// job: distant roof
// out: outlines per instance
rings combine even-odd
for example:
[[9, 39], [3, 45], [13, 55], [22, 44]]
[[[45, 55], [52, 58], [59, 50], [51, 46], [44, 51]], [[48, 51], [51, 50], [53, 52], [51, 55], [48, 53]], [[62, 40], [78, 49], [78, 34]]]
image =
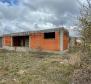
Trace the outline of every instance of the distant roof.
[[68, 32], [68, 30], [63, 27], [58, 27], [60, 28], [54, 28], [48, 29], [36, 30], [23, 32], [19, 32], [8, 34], [3, 35], [6, 36], [21, 36], [24, 35], [22, 36], [26, 35], [30, 35], [30, 31], [31, 33], [44, 32], [53, 32], [63, 30]]

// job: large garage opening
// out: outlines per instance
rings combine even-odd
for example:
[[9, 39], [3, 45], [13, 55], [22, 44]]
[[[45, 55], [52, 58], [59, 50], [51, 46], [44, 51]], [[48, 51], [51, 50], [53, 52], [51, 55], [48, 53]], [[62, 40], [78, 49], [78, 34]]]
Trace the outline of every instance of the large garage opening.
[[14, 36], [12, 40], [13, 40], [13, 46], [20, 47], [29, 47], [29, 36]]
[[0, 49], [2, 46], [2, 37], [0, 37]]

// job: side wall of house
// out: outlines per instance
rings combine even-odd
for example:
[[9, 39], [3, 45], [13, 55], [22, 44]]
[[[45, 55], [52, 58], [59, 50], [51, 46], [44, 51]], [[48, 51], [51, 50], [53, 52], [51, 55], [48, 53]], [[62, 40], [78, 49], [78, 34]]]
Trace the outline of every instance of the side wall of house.
[[31, 33], [30, 40], [30, 48], [33, 49], [47, 50], [58, 51], [60, 50], [60, 45], [59, 36], [59, 32], [55, 32], [55, 39], [44, 39], [44, 33]]
[[64, 50], [68, 49], [69, 45], [69, 36], [68, 32], [65, 32], [64, 30], [63, 39], [63, 50]]
[[10, 36], [4, 36], [3, 39], [3, 46], [12, 46], [12, 37]]

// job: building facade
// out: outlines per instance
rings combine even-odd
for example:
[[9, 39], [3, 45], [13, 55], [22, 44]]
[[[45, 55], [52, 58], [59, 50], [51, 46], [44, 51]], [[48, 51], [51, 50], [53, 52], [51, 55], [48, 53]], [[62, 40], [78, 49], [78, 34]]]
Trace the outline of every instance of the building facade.
[[31, 49], [41, 50], [54, 51], [62, 51], [68, 49], [69, 45], [69, 33], [66, 29], [62, 28], [55, 28], [53, 29], [49, 29], [34, 31], [24, 32], [9, 34], [4, 35], [3, 38], [3, 48], [8, 49], [14, 50], [15, 49], [21, 50], [24, 49], [22, 50]]

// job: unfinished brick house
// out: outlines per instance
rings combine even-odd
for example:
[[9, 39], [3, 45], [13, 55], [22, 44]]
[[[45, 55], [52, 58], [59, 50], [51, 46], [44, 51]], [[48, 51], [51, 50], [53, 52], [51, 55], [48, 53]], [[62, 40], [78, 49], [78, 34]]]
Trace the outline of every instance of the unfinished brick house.
[[52, 28], [54, 29], [49, 29], [34, 31], [24, 32], [16, 33], [8, 34], [3, 36], [3, 48], [14, 50], [14, 49], [21, 50], [37, 49], [41, 50], [54, 51], [62, 51], [68, 49], [69, 45], [69, 33], [66, 29], [62, 28]]

